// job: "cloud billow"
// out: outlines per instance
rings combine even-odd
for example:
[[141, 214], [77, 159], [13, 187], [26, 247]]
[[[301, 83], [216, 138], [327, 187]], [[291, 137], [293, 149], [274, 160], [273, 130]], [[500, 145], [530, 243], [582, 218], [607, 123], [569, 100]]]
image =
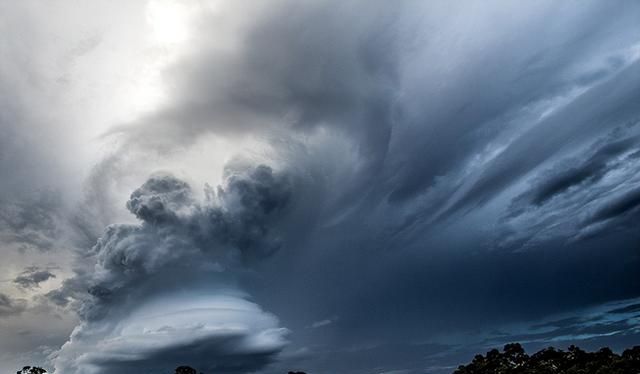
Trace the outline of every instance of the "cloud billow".
[[[165, 72], [171, 89], [167, 105], [110, 134], [124, 138], [123, 153], [143, 150], [158, 153], [190, 146], [209, 136], [235, 140], [249, 138], [267, 146], [264, 158], [277, 160], [292, 178], [307, 182], [290, 186], [304, 231], [297, 226], [272, 235], [266, 220], [271, 204], [259, 184], [238, 184], [214, 195], [225, 205], [239, 210], [195, 209], [179, 205], [188, 196], [180, 182], [146, 186], [129, 204], [144, 222], [141, 228], [120, 228], [136, 236], [146, 236], [145, 230], [162, 233], [177, 229], [196, 243], [185, 248], [203, 248], [212, 241], [237, 248], [241, 257], [272, 253], [280, 241], [296, 241], [296, 251], [281, 251], [246, 289], [292, 328], [293, 346], [314, 348], [308, 365], [319, 372], [338, 372], [350, 359], [329, 363], [332, 351], [354, 358], [377, 350], [392, 352], [374, 370], [425, 371], [420, 353], [400, 362], [392, 361], [401, 344], [423, 342], [427, 337], [529, 319], [634, 295], [640, 291], [630, 264], [635, 264], [633, 226], [637, 221], [633, 186], [637, 184], [637, 108], [639, 63], [635, 35], [639, 30], [633, 12], [595, 2], [580, 11], [572, 6], [558, 8], [554, 3], [519, 4], [499, 2], [456, 8], [444, 2], [351, 2], [347, 4], [331, 1], [309, 4], [276, 1], [263, 9], [235, 5], [193, 21], [200, 27], [191, 40], [196, 45]], [[176, 253], [168, 250], [161, 258], [114, 255], [113, 272], [119, 272], [122, 261], [153, 267]], [[97, 290], [107, 306], [120, 296], [105, 283]], [[336, 321], [319, 329], [305, 328], [332, 315]], [[172, 236], [173, 243], [151, 241], [148, 247], [184, 246]], [[220, 34], [232, 41], [235, 48], [220, 48]], [[613, 235], [616, 253], [603, 252]], [[364, 364], [350, 372], [370, 373], [373, 369]], [[171, 193], [153, 195], [167, 187]]]
[[[243, 170], [228, 170], [226, 182], [216, 190], [209, 191], [206, 202], [197, 202], [188, 184], [170, 175], [156, 174], [132, 193], [126, 207], [141, 220], [141, 224], [122, 224], [109, 226], [92, 250], [96, 263], [94, 271], [66, 282], [68, 295], [77, 299], [74, 303], [83, 321], [55, 358], [56, 371], [70, 370], [79, 373], [127, 373], [150, 367], [165, 371], [187, 361], [202, 368], [228, 373], [242, 372], [256, 369], [270, 362], [285, 345], [286, 329], [278, 327], [278, 320], [271, 314], [264, 312], [233, 284], [233, 271], [245, 264], [273, 253], [280, 246], [272, 230], [287, 208], [291, 190], [288, 177], [261, 165]], [[87, 294], [79, 293], [74, 281], [86, 285]]]
[[44, 269], [36, 267], [29, 267], [17, 276], [12, 282], [23, 289], [37, 288], [42, 283], [52, 278], [56, 278], [55, 274], [48, 269]]
[[[639, 210], [639, 70], [637, 5], [613, 6], [605, 2], [558, 6], [554, 1], [529, 3], [483, 2], [458, 7], [446, 2], [325, 1], [309, 3], [276, 0], [265, 5], [228, 4], [195, 16], [188, 47], [163, 73], [167, 101], [124, 126], [111, 129], [101, 140], [118, 140], [113, 153], [94, 168], [75, 219], [77, 234], [94, 248], [79, 253], [73, 276], [47, 295], [52, 304], [76, 311], [82, 320], [65, 346], [53, 358], [59, 373], [127, 373], [158, 362], [154, 370], [168, 370], [180, 360], [216, 372], [268, 371], [270, 361], [303, 358], [313, 372], [339, 372], [346, 364], [353, 374], [400, 370], [418, 374], [440, 357], [424, 358], [422, 352], [457, 355], [455, 337], [440, 345], [435, 337], [529, 320], [640, 295], [636, 272]], [[136, 176], [154, 169], [158, 159], [189, 177], [200, 174], [195, 163], [207, 164], [208, 152], [222, 143], [223, 159], [237, 157], [251, 162], [227, 162], [220, 187], [206, 187], [203, 200], [186, 181], [161, 172], [140, 183]], [[30, 216], [26, 204], [20, 213], [1, 215], [0, 228], [24, 239], [37, 230], [36, 240], [55, 232], [55, 209]], [[125, 208], [139, 221], [132, 224], [113, 224], [109, 197], [118, 182], [126, 186], [131, 179], [141, 186], [132, 192]], [[578, 339], [580, 332], [601, 338], [624, 321], [609, 324], [519, 335], [542, 345], [563, 334]]]

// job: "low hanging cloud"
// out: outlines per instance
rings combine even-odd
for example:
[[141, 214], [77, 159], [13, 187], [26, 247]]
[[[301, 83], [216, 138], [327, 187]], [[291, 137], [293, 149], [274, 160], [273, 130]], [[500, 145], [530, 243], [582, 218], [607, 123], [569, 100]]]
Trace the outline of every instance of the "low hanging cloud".
[[46, 282], [48, 280], [52, 278], [56, 278], [55, 274], [48, 269], [41, 268], [37, 267], [28, 267], [16, 277], [12, 282], [19, 287], [25, 289], [31, 289], [39, 287], [40, 283]]
[[277, 318], [261, 310], [259, 306], [231, 292], [225, 294], [219, 290], [214, 296], [184, 293], [174, 297], [169, 296], [157, 298], [148, 303], [141, 303], [131, 313], [121, 317], [118, 321], [94, 321], [76, 330], [70, 339], [55, 356], [56, 372], [99, 373], [137, 373], [143, 370], [167, 372], [179, 365], [188, 363], [200, 370], [223, 373], [242, 373], [259, 369], [272, 362], [278, 353], [285, 347], [287, 330], [279, 327]]
[[[285, 345], [286, 329], [278, 327], [278, 320], [252, 302], [234, 284], [234, 273], [247, 264], [270, 255], [280, 246], [276, 230], [278, 222], [287, 209], [291, 198], [291, 182], [287, 175], [275, 172], [268, 166], [260, 165], [255, 167], [227, 168], [224, 184], [216, 189], [207, 186], [205, 202], [198, 202], [188, 184], [168, 174], [156, 174], [131, 194], [127, 207], [142, 223], [138, 224], [122, 224], [109, 226], [92, 250], [96, 263], [93, 273], [78, 273], [76, 277], [66, 281], [63, 288], [50, 296], [60, 305], [60, 297], [70, 297], [84, 322], [76, 330], [54, 359], [56, 372], [97, 373], [133, 373], [143, 369], [168, 370], [186, 361], [204, 370], [226, 373], [244, 372], [259, 368], [270, 362]], [[77, 284], [83, 284], [89, 293], [81, 292]]]

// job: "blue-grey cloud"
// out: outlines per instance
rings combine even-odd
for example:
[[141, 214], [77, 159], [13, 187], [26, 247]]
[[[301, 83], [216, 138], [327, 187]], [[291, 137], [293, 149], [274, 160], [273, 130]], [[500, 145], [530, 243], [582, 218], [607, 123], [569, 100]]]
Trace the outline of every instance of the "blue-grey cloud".
[[256, 369], [270, 362], [285, 345], [284, 335], [287, 331], [278, 327], [277, 319], [245, 299], [244, 295], [234, 292], [233, 275], [229, 275], [230, 270], [274, 252], [279, 244], [272, 232], [289, 201], [291, 187], [287, 177], [263, 165], [242, 169], [227, 169], [225, 184], [215, 189], [207, 188], [206, 201], [198, 202], [188, 184], [170, 175], [162, 174], [154, 175], [131, 195], [126, 207], [142, 222], [138, 224], [110, 225], [91, 251], [96, 264], [93, 273], [78, 273], [75, 278], [65, 281], [62, 289], [48, 295], [55, 303], [64, 305], [70, 297], [85, 323], [79, 327], [55, 358], [55, 370], [63, 372], [94, 373], [136, 372], [142, 368], [166, 370], [188, 361], [204, 369], [232, 373]]
[[[626, 10], [595, 2], [580, 10], [571, 6], [559, 8], [550, 3], [510, 5], [498, 2], [458, 10], [439, 3], [405, 2], [392, 6], [382, 2], [340, 5], [330, 1], [302, 6], [283, 1], [261, 11], [251, 24], [233, 24], [240, 47], [221, 51], [209, 33], [198, 33], [194, 40], [201, 48], [191, 51], [165, 73], [173, 89], [169, 105], [117, 131], [129, 148], [142, 147], [151, 152], [183, 147], [208, 134], [230, 138], [255, 137], [269, 143], [271, 154], [294, 179], [307, 182], [292, 186], [299, 220], [307, 223], [304, 232], [288, 229], [280, 234], [282, 251], [260, 267], [260, 275], [242, 274], [250, 293], [267, 309], [279, 316], [292, 331], [292, 344], [309, 348], [308, 357], [333, 348], [349, 356], [350, 348], [378, 343], [396, 353], [400, 344], [426, 337], [526, 320], [638, 294], [633, 268], [636, 214], [638, 130], [638, 68], [636, 6]], [[319, 330], [305, 328], [331, 314], [341, 318]], [[389, 360], [374, 370], [405, 370]], [[154, 220], [174, 220], [173, 216], [161, 209]], [[218, 30], [205, 14], [199, 26]], [[324, 363], [308, 359], [319, 371], [332, 371]], [[229, 20], [244, 7], [227, 8]], [[418, 353], [408, 367], [418, 368]], [[301, 302], [290, 307], [292, 296]], [[604, 244], [616, 248], [605, 253]]]
[[[197, 16], [187, 50], [162, 74], [168, 96], [162, 105], [111, 131], [102, 140], [115, 140], [116, 149], [90, 172], [83, 200], [70, 220], [78, 244], [92, 250], [80, 251], [73, 276], [47, 295], [52, 304], [77, 311], [83, 322], [55, 358], [59, 370], [114, 372], [135, 370], [157, 359], [162, 371], [180, 358], [220, 371], [284, 370], [289, 363], [318, 372], [397, 372], [446, 371], [482, 345], [515, 338], [546, 345], [554, 339], [627, 339], [634, 334], [609, 334], [630, 326], [629, 319], [597, 322], [582, 315], [540, 322], [549, 316], [639, 295], [637, 272], [639, 153], [639, 89], [638, 4], [591, 1], [584, 4], [472, 2], [462, 7], [443, 2], [326, 1], [309, 3], [276, 0], [265, 5], [228, 4]], [[188, 183], [169, 174], [155, 174], [134, 191], [125, 206], [138, 222], [115, 225], [111, 185], [145, 169], [145, 158], [169, 159], [210, 138], [261, 144], [227, 165], [220, 188], [205, 187], [204, 198]], [[221, 294], [252, 311], [233, 315], [246, 328], [243, 333], [227, 331], [199, 314], [195, 326], [179, 322], [195, 312], [188, 302], [179, 307], [180, 294], [211, 301]], [[159, 301], [171, 307], [159, 317], [168, 328], [149, 325], [133, 314]], [[503, 329], [505, 336], [481, 337], [476, 345], [461, 346], [470, 332]], [[502, 327], [525, 321], [537, 325], [519, 332]], [[270, 336], [266, 348], [253, 346], [262, 334]], [[290, 329], [288, 348], [280, 324]], [[228, 347], [239, 347], [228, 362]], [[189, 175], [186, 161], [178, 168]], [[193, 350], [199, 344], [209, 352]]]
[[169, 371], [181, 364], [188, 363], [203, 370], [225, 373], [238, 373], [257, 370], [271, 362], [287, 343], [284, 337], [287, 331], [278, 327], [278, 321], [274, 316], [261, 310], [257, 305], [246, 300], [240, 295], [218, 293], [215, 297], [186, 293], [178, 297], [162, 298], [140, 304], [129, 314], [116, 321], [105, 320], [92, 322], [83, 328], [76, 331], [68, 343], [56, 354], [55, 363], [57, 371], [72, 371], [80, 373], [135, 373], [142, 370]]
[[640, 304], [634, 304], [626, 306], [610, 310], [609, 313], [617, 314], [630, 313], [639, 312], [640, 310]]
[[56, 240], [60, 235], [62, 225], [60, 216], [62, 207], [61, 197], [52, 192], [44, 192], [12, 201], [4, 200], [0, 209], [0, 236], [4, 243], [14, 245], [21, 250], [33, 249], [43, 251], [49, 250], [53, 248]]
[[23, 299], [17, 299], [3, 293], [0, 293], [0, 317], [4, 317], [16, 315], [20, 314], [26, 310], [26, 301]]
[[57, 276], [48, 269], [36, 267], [29, 267], [14, 278], [13, 283], [24, 289], [35, 288], [39, 287], [40, 283], [46, 282], [48, 280]]

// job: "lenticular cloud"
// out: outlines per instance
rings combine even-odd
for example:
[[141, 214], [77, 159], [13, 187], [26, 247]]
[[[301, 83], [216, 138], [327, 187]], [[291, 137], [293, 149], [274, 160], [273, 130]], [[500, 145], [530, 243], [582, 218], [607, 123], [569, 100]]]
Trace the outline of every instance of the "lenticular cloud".
[[221, 373], [245, 372], [255, 370], [271, 362], [273, 358], [286, 344], [284, 337], [287, 329], [279, 328], [277, 319], [272, 315], [261, 310], [259, 306], [232, 293], [218, 294], [209, 296], [186, 294], [176, 297], [161, 298], [138, 307], [129, 315], [117, 321], [104, 320], [86, 324], [78, 328], [62, 349], [57, 359], [56, 373], [70, 372], [82, 374], [105, 373], [137, 373], [143, 370], [166, 372], [181, 364], [193, 365], [202, 370]]

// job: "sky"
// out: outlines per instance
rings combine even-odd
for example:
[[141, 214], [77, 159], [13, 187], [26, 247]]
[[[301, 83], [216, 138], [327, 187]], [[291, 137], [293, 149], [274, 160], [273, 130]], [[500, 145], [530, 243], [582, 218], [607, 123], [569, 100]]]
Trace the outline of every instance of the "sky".
[[521, 342], [530, 353], [546, 346], [623, 349], [640, 343], [640, 52], [640, 3], [633, 1], [474, 1], [293, 0], [245, 1], [200, 0], [74, 1], [0, 1], [0, 372], [12, 372], [25, 365], [39, 365], [56, 374], [170, 373], [178, 365], [190, 365], [206, 373], [281, 373], [298, 370], [314, 374], [445, 374], [475, 355], [510, 342]]

